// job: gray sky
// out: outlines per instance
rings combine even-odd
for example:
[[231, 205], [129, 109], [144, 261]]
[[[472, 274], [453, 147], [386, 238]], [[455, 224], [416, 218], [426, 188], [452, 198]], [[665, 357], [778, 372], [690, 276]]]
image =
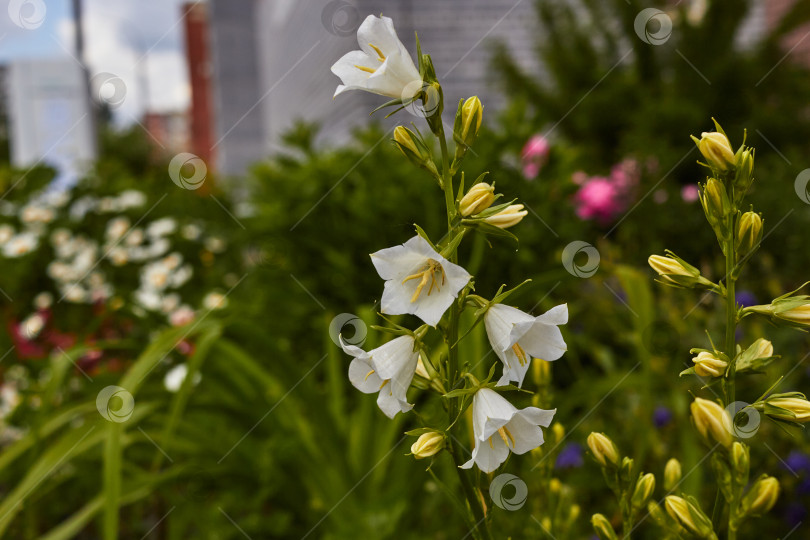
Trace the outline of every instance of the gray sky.
[[[131, 124], [139, 115], [146, 102], [152, 111], [186, 110], [190, 100], [185, 59], [181, 13], [182, 0], [84, 0], [86, 56], [91, 75], [104, 72], [114, 74], [125, 82], [127, 90], [125, 101], [115, 112], [117, 124]], [[73, 41], [74, 30], [71, 12], [71, 0], [3, 0], [0, 15], [0, 64], [23, 58], [44, 58], [63, 57], [69, 59], [74, 54]], [[144, 91], [148, 79], [148, 94]]]

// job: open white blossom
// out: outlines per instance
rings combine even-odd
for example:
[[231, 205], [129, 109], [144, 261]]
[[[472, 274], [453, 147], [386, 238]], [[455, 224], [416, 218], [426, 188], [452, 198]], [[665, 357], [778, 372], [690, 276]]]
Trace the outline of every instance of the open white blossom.
[[31, 232], [22, 232], [10, 238], [2, 247], [3, 255], [8, 258], [16, 258], [30, 253], [38, 247], [39, 241], [39, 237], [35, 234]]
[[556, 410], [545, 410], [534, 407], [529, 407], [519, 410], [497, 392], [488, 388], [480, 388], [473, 397], [473, 425], [475, 444], [471, 459], [460, 467], [468, 469], [475, 464], [485, 473], [491, 473], [506, 460], [510, 452], [520, 455], [538, 447], [544, 443], [543, 432], [539, 426], [548, 427], [551, 423]]
[[0, 227], [0, 245], [4, 244], [10, 240], [14, 236], [15, 232], [14, 228], [8, 224], [2, 224]]
[[414, 407], [407, 402], [406, 392], [412, 381], [417, 365], [418, 351], [414, 351], [414, 339], [410, 336], [400, 336], [367, 353], [356, 346], [345, 344], [341, 338], [341, 346], [346, 353], [354, 357], [349, 367], [349, 378], [352, 384], [363, 393], [372, 393], [379, 392], [377, 404], [386, 416], [393, 418], [397, 413], [410, 411]]
[[338, 86], [334, 95], [336, 96], [346, 91], [358, 89], [393, 98], [409, 99], [422, 90], [422, 79], [407, 49], [397, 35], [391, 18], [369, 15], [359, 27], [357, 33], [358, 42], [361, 50], [352, 51], [344, 55], [332, 66], [331, 71], [340, 78], [343, 84]]
[[497, 384], [506, 386], [511, 380], [521, 386], [533, 358], [550, 361], [559, 359], [568, 348], [557, 325], [566, 324], [568, 320], [567, 304], [559, 305], [539, 316], [535, 317], [515, 308], [501, 304], [494, 304], [485, 314], [485, 326], [491, 346], [504, 365], [503, 374]]
[[436, 326], [445, 312], [472, 277], [464, 268], [448, 261], [433, 249], [425, 239], [419, 236], [415, 236], [402, 245], [384, 249], [372, 254], [371, 258], [376, 270], [385, 283], [381, 303], [382, 312], [390, 315], [409, 314], [416, 315], [429, 325]]

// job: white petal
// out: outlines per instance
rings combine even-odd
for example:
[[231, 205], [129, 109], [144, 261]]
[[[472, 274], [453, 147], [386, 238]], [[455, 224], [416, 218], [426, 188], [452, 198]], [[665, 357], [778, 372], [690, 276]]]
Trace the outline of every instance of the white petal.
[[516, 340], [532, 357], [550, 361], [560, 358], [568, 348], [557, 325], [546, 323], [543, 319], [548, 313], [538, 317], [534, 320], [515, 324], [512, 331], [511, 338]]
[[392, 419], [400, 412], [407, 412], [413, 408], [413, 406], [404, 401], [397, 399], [391, 392], [389, 383], [382, 388], [378, 396], [377, 403], [379, 407], [385, 415]]
[[360, 358], [370, 362], [370, 356], [363, 350], [353, 345], [347, 344], [343, 341], [342, 336], [339, 336], [339, 340], [341, 347], [345, 353], [350, 355], [356, 358]]
[[528, 407], [518, 411], [517, 414], [525, 419], [532, 424], [546, 427], [550, 426], [557, 409], [549, 410], [545, 410], [534, 407]]
[[552, 308], [545, 313], [537, 317], [538, 320], [547, 324], [559, 325], [568, 323], [568, 311], [567, 304], [562, 304]]
[[542, 430], [538, 425], [531, 423], [524, 417], [518, 414], [513, 419], [506, 427], [514, 440], [516, 444], [510, 450], [516, 454], [523, 454], [531, 450], [540, 446], [544, 441]]
[[501, 304], [496, 304], [489, 309], [485, 316], [485, 325], [491, 346], [504, 365], [503, 375], [498, 382], [499, 385], [507, 385], [511, 380], [521, 386], [530, 363], [529, 357], [522, 366], [512, 347], [515, 343], [511, 338], [516, 323], [534, 322], [534, 318], [530, 315], [515, 308]]
[[344, 85], [359, 87], [366, 87], [371, 73], [359, 69], [355, 66], [362, 66], [377, 70], [381, 64], [362, 51], [350, 51], [338, 60], [331, 68], [332, 73], [336, 75], [340, 78]]
[[507, 458], [509, 454], [509, 449], [500, 437], [500, 435], [487, 440], [478, 440], [475, 447], [470, 461], [474, 461], [483, 472], [489, 473], [497, 469]]
[[[428, 296], [424, 288], [418, 299], [412, 303], [413, 308], [410, 312], [417, 316], [427, 324], [434, 327], [439, 323], [443, 315], [452, 304], [457, 296], [458, 291], [452, 291], [447, 283], [438, 291], [434, 290]], [[416, 279], [408, 283], [415, 284]]]
[[369, 15], [358, 28], [357, 33], [358, 44], [363, 51], [376, 58], [378, 54], [371, 45], [378, 48], [383, 54], [387, 56], [392, 53], [400, 51], [401, 42], [398, 37], [395, 30], [392, 19], [388, 17], [377, 17], [373, 15]]
[[418, 360], [418, 352], [413, 350], [414, 342], [412, 336], [400, 336], [378, 348], [370, 351], [369, 355], [372, 359], [372, 364], [382, 379], [390, 379], [391, 391], [397, 399], [404, 400], [406, 392], [413, 378]]
[[[422, 237], [416, 236], [401, 245], [383, 249], [370, 255], [373, 265], [382, 279], [387, 280], [396, 280], [400, 281], [425, 265], [427, 259], [438, 256]], [[424, 245], [428, 248], [430, 254], [425, 254]]]
[[411, 98], [422, 90], [422, 82], [419, 74], [409, 56], [396, 52], [390, 54], [382, 64], [368, 77], [367, 86], [369, 91], [394, 98]]
[[383, 381], [375, 372], [371, 364], [366, 359], [356, 358], [350, 363], [348, 375], [351, 382], [357, 389], [364, 393], [373, 393], [379, 391]]
[[473, 402], [473, 419], [474, 435], [477, 440], [486, 440], [500, 428], [507, 424], [513, 417], [517, 413], [517, 409], [507, 400], [498, 393], [488, 388], [482, 388], [476, 392]]

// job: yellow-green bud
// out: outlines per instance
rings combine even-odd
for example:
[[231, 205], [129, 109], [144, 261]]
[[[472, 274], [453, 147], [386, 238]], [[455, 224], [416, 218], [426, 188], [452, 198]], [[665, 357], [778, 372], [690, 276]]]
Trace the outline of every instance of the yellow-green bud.
[[671, 457], [665, 465], [664, 474], [664, 486], [665, 490], [670, 491], [674, 489], [680, 482], [682, 475], [682, 468], [680, 462], [676, 459]]
[[592, 432], [587, 438], [587, 444], [595, 459], [604, 467], [612, 466], [617, 468], [620, 463], [620, 458], [618, 449], [611, 439], [602, 433]]
[[607, 518], [603, 515], [598, 513], [592, 516], [591, 523], [596, 533], [600, 540], [616, 540], [616, 535], [614, 530]]
[[550, 492], [555, 494], [559, 493], [562, 488], [562, 484], [558, 478], [552, 478], [549, 482], [549, 490]]
[[581, 507], [575, 504], [570, 507], [569, 518], [570, 522], [573, 522], [577, 520], [581, 512]]
[[477, 214], [489, 208], [496, 199], [493, 186], [485, 182], [481, 182], [471, 187], [459, 203], [459, 210], [462, 216], [466, 217]]
[[768, 410], [768, 415], [774, 418], [796, 423], [805, 423], [810, 422], [810, 401], [804, 399], [792, 397], [787, 397], [783, 398], [775, 398], [767, 400], [767, 403], [772, 406], [789, 411], [789, 413], [783, 413], [777, 410]]
[[755, 351], [752, 351], [752, 359], [768, 358], [773, 356], [774, 351], [772, 343], [768, 340], [763, 338], [758, 338], [750, 347], [755, 349]]
[[705, 158], [710, 166], [724, 172], [735, 165], [735, 154], [731, 147], [729, 140], [725, 135], [719, 132], [702, 132], [700, 140], [697, 141], [698, 149]]
[[732, 446], [731, 455], [731, 462], [734, 472], [737, 485], [747, 485], [750, 463], [749, 447], [741, 442], [735, 441]]
[[552, 426], [552, 432], [555, 438], [556, 444], [559, 444], [564, 439], [565, 433], [565, 428], [559, 422], [555, 422]]
[[670, 253], [668, 256], [652, 255], [648, 258], [648, 263], [653, 270], [659, 274], [662, 283], [671, 286], [683, 288], [716, 289], [715, 285], [701, 275], [699, 270]]
[[483, 107], [480, 100], [477, 96], [469, 97], [460, 107], [454, 127], [456, 147], [455, 157], [457, 160], [462, 158], [469, 147], [473, 145], [477, 137], [482, 121], [483, 111]]
[[727, 448], [730, 447], [733, 441], [732, 432], [732, 422], [730, 417], [726, 410], [716, 402], [700, 398], [696, 398], [690, 406], [695, 426], [701, 435], [711, 444], [718, 443]]
[[740, 514], [743, 516], [750, 516], [761, 515], [768, 512], [774, 505], [778, 498], [780, 489], [779, 484], [776, 478], [764, 475], [756, 481], [743, 498], [740, 505]]
[[692, 273], [684, 267], [674, 258], [658, 255], [651, 255], [648, 259], [648, 263], [661, 277], [670, 281], [675, 282], [666, 276], [670, 275], [692, 276]]
[[810, 325], [810, 304], [805, 304], [775, 314], [779, 317], [798, 324], [807, 326]]
[[497, 213], [484, 219], [485, 222], [498, 228], [505, 229], [513, 226], [519, 223], [528, 213], [522, 204], [517, 204], [515, 205], [511, 205]]
[[736, 165], [737, 169], [734, 183], [735, 189], [735, 193], [742, 197], [749, 187], [753, 179], [754, 153], [751, 149], [746, 149], [738, 152]]
[[703, 188], [700, 198], [701, 203], [708, 221], [712, 227], [719, 239], [724, 239], [728, 237], [729, 232], [727, 218], [731, 210], [731, 206], [726, 189], [722, 182], [714, 178], [709, 178]]
[[692, 360], [695, 365], [694, 368], [697, 375], [705, 377], [719, 377], [724, 375], [728, 366], [727, 362], [717, 357], [710, 352], [702, 351], [696, 356]]
[[763, 232], [763, 221], [760, 215], [752, 211], [749, 211], [742, 214], [738, 221], [737, 232], [736, 247], [739, 257], [743, 257], [753, 252], [758, 248], [762, 238]]
[[394, 130], [393, 134], [394, 142], [401, 152], [414, 164], [431, 172], [434, 176], [438, 176], [438, 172], [430, 154], [429, 150], [422, 140], [411, 131], [403, 126], [397, 126]]
[[634, 508], [639, 509], [643, 508], [647, 503], [652, 495], [655, 488], [655, 476], [651, 473], [647, 473], [640, 477], [637, 482], [631, 499], [631, 503]]
[[696, 506], [691, 502], [678, 496], [670, 495], [665, 498], [665, 507], [669, 515], [681, 526], [691, 533], [701, 538], [716, 538], [713, 532], [711, 522], [705, 514]]
[[435, 432], [429, 432], [420, 435], [416, 442], [415, 441], [411, 447], [411, 453], [414, 455], [415, 459], [423, 459], [437, 454], [444, 446], [445, 436], [443, 433]]

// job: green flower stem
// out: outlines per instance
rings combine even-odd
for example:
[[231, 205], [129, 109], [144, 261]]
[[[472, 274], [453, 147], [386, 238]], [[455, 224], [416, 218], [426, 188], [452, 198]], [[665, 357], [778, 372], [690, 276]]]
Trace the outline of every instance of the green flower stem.
[[[737, 307], [735, 293], [736, 280], [734, 275], [736, 258], [735, 247], [735, 240], [736, 230], [735, 225], [736, 207], [733, 207], [728, 219], [729, 239], [725, 242], [726, 300], [726, 328], [725, 351], [729, 359], [729, 367], [726, 375], [725, 394], [727, 406], [735, 401], [736, 345]], [[734, 494], [729, 502], [727, 539], [736, 540], [736, 530], [731, 526], [736, 512], [741, 487], [734, 485]]]
[[[450, 450], [468, 506], [472, 514], [474, 526], [477, 533], [472, 533], [484, 540], [491, 540], [488, 524], [482, 502], [476, 495], [475, 489], [466, 470], [459, 468], [463, 463], [461, 447], [455, 438], [451, 438]], [[438, 135], [440, 142], [442, 157], [442, 185], [444, 193], [447, 213], [448, 239], [452, 239], [456, 211], [455, 206], [455, 196], [449, 162], [449, 155], [443, 126], [441, 122]], [[453, 389], [459, 379], [458, 366], [458, 347], [454, 346], [458, 340], [459, 319], [461, 310], [457, 300], [450, 306], [449, 321], [445, 338], [448, 348], [448, 389]], [[459, 414], [458, 398], [450, 399], [448, 414], [451, 424]], [[458, 256], [456, 247], [447, 257], [452, 263], [457, 263]]]

